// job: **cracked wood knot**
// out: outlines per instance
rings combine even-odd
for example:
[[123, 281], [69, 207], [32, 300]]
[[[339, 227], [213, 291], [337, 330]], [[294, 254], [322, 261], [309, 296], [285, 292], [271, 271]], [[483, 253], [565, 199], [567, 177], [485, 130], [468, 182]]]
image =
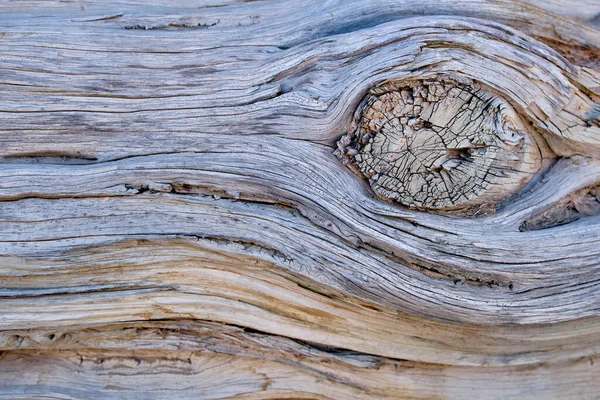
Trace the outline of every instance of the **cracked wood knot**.
[[466, 215], [478, 215], [494, 212], [496, 204], [513, 194], [539, 170], [539, 154], [536, 144], [513, 108], [502, 98], [485, 90], [475, 82], [459, 83], [450, 80], [434, 81], [387, 82], [370, 90], [356, 113], [353, 129], [339, 140], [337, 155], [357, 173], [367, 178], [373, 191], [381, 198], [415, 209]]

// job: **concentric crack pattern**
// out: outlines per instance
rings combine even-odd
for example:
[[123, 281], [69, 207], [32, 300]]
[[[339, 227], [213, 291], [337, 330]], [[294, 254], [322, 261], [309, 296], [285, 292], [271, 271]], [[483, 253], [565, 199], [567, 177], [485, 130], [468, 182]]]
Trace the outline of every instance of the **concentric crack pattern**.
[[457, 83], [449, 80], [436, 81], [388, 82], [371, 90], [356, 115], [355, 130], [342, 137], [338, 143], [343, 160], [356, 171], [366, 177], [375, 193], [385, 200], [394, 201], [415, 209], [476, 215], [492, 212], [498, 202], [515, 193], [539, 168], [540, 157], [535, 142], [527, 132], [519, 116], [505, 100], [484, 90], [475, 83]]

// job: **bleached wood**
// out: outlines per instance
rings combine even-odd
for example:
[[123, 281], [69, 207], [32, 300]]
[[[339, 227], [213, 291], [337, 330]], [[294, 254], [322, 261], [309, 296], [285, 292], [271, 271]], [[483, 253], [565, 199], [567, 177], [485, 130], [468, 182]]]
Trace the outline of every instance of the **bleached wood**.
[[[600, 33], [589, 26], [518, 1], [378, 0], [284, 2], [192, 1], [131, 1], [38, 1], [0, 2], [0, 350], [0, 398], [358, 398], [566, 398], [594, 398], [599, 391], [597, 354], [600, 350], [600, 100]], [[456, 137], [480, 138], [491, 150], [505, 141], [484, 141], [510, 131], [520, 138], [517, 153], [502, 148], [495, 160], [482, 155], [481, 165], [495, 164], [492, 192], [474, 191], [467, 206], [486, 212], [447, 216], [425, 201], [415, 209], [378, 197], [351, 158], [365, 149], [350, 145], [371, 94], [384, 87], [424, 86], [423, 82], [446, 82], [481, 89], [484, 101], [500, 106], [487, 114], [483, 130], [456, 125]], [[438, 113], [421, 114], [423, 121], [447, 119], [457, 103], [451, 101]], [[390, 117], [379, 115], [371, 133], [376, 137]]]
[[540, 153], [522, 121], [507, 103], [474, 84], [458, 83], [440, 78], [434, 81], [412, 81], [388, 83], [371, 90], [364, 100], [364, 105], [356, 122], [357, 128], [340, 139], [338, 154], [344, 162], [368, 180], [374, 192], [384, 199], [399, 203], [410, 208], [433, 212], [439, 211], [471, 216], [494, 212], [497, 202], [515, 193], [540, 170]]

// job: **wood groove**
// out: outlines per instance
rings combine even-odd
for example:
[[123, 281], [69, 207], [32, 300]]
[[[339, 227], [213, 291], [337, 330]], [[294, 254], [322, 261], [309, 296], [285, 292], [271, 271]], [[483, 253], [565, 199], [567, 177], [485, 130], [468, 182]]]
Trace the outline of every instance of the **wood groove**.
[[[596, 5], [514, 0], [448, 0], [260, 2], [185, 0], [170, 4], [153, 0], [59, 2], [28, 0], [0, 5], [0, 398], [264, 399], [269, 398], [342, 399], [427, 398], [596, 398], [600, 345], [600, 215], [598, 211], [600, 176], [600, 76], [595, 65], [600, 34], [594, 27]], [[353, 173], [338, 157], [365, 150], [350, 145], [370, 96], [381, 97], [380, 89], [396, 85], [400, 97], [408, 82], [478, 88], [499, 107], [494, 124], [479, 121], [480, 139], [500, 132], [511, 119], [536, 148], [521, 158], [522, 164], [503, 163], [483, 180], [494, 180], [497, 190], [489, 197], [470, 196], [468, 205], [485, 213], [440, 215], [422, 204], [384, 201], [362, 173]], [[444, 143], [446, 161], [474, 161], [482, 143]], [[528, 178], [510, 186], [506, 175], [513, 167]], [[399, 132], [407, 129], [408, 121], [397, 120]], [[391, 98], [390, 110], [402, 102]], [[413, 152], [433, 149], [417, 145]]]

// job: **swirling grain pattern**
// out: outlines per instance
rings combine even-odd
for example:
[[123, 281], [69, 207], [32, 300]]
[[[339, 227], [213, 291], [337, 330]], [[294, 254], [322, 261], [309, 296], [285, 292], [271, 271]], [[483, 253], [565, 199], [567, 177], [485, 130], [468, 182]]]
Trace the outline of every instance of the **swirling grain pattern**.
[[517, 0], [278, 1], [186, 0], [176, 4], [154, 1], [32, 1], [0, 2], [0, 351], [0, 398], [323, 398], [596, 398], [599, 388], [597, 355], [600, 350], [600, 73], [600, 36], [589, 13], [565, 10], [564, 17]]

